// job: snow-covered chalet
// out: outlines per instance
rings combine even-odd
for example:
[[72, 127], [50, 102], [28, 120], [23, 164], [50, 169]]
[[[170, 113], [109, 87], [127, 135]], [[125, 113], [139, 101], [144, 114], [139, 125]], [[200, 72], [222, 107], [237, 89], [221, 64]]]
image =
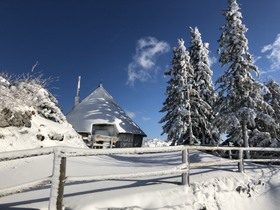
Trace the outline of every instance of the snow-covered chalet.
[[80, 102], [79, 91], [80, 93], [80, 76], [79, 78], [77, 92], [75, 99], [75, 104], [72, 110], [66, 116], [68, 121], [78, 133], [82, 136], [84, 140], [90, 148], [96, 148], [117, 147], [121, 148], [126, 147], [141, 147], [143, 139], [146, 135], [140, 128], [123, 110], [115, 101], [111, 95], [106, 91], [101, 83], [93, 92]]

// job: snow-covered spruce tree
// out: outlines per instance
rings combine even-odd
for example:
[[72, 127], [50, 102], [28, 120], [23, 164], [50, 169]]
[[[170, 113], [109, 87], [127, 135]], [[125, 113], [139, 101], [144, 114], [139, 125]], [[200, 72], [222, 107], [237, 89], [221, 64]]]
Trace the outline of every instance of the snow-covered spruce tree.
[[203, 102], [203, 104], [206, 103], [209, 108], [206, 112], [200, 112], [199, 115], [198, 121], [196, 126], [193, 125], [193, 130], [196, 137], [202, 141], [202, 144], [213, 144], [218, 141], [217, 129], [212, 125], [212, 121], [214, 117], [213, 106], [216, 99], [216, 96], [213, 83], [212, 78], [213, 73], [210, 68], [208, 44], [202, 42], [201, 34], [196, 26], [195, 29], [191, 28], [191, 39], [189, 51], [191, 65], [193, 66], [194, 71], [193, 84], [192, 88], [198, 92], [200, 98]]
[[[271, 80], [265, 83], [265, 84], [269, 91], [264, 96], [265, 101], [271, 105], [274, 110], [273, 117], [276, 122], [280, 122], [280, 84], [274, 80]], [[278, 126], [275, 133], [272, 133], [272, 141], [270, 142], [262, 142], [267, 146], [280, 147], [280, 129]]]
[[[163, 108], [159, 112], [166, 112], [166, 114], [160, 121], [160, 123], [165, 123], [163, 126], [163, 133], [166, 133], [168, 136], [168, 140], [172, 141], [172, 145], [178, 144], [182, 144], [186, 141], [187, 137], [187, 133], [189, 133], [189, 144], [193, 142], [193, 138], [191, 125], [190, 121], [190, 105], [188, 97], [189, 95], [190, 84], [188, 82], [192, 80], [193, 74], [193, 69], [190, 63], [190, 59], [183, 40], [179, 38], [178, 43], [178, 48], [173, 48], [173, 56], [172, 65], [173, 65], [169, 71], [165, 72], [165, 75], [171, 76], [167, 86], [166, 93], [167, 97], [163, 104]], [[187, 130], [189, 127], [189, 132]]]
[[[263, 85], [255, 80], [250, 73], [254, 72], [258, 75], [258, 69], [253, 63], [252, 57], [248, 51], [248, 41], [245, 35], [247, 28], [242, 23], [242, 16], [239, 5], [237, 4], [236, 0], [228, 0], [229, 7], [224, 13], [226, 20], [226, 24], [221, 28], [223, 32], [219, 40], [220, 45], [218, 51], [220, 55], [219, 61], [223, 67], [227, 68], [224, 74], [217, 80], [219, 95], [216, 105], [218, 115], [215, 120], [217, 126], [219, 127], [220, 131], [228, 134], [228, 140], [234, 142], [235, 145], [248, 147], [251, 146], [260, 146], [260, 140], [257, 141], [257, 139], [271, 138], [270, 133], [266, 130], [269, 126], [272, 132], [276, 126], [276, 124], [271, 115], [273, 111], [272, 107], [264, 101], [262, 94], [263, 89]], [[250, 157], [249, 152], [245, 152], [248, 159]]]

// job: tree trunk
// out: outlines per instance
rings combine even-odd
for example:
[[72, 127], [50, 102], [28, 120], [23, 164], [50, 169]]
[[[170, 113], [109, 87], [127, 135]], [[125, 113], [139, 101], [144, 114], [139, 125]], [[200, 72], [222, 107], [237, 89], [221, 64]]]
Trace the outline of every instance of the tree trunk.
[[191, 118], [191, 110], [190, 97], [191, 85], [188, 89], [187, 94], [187, 99], [189, 103], [189, 113], [188, 117], [189, 131], [189, 144], [192, 145], [194, 144], [194, 141], [192, 137], [193, 137], [192, 123]]
[[192, 137], [193, 137], [192, 125], [191, 120], [189, 117], [189, 140], [191, 145], [195, 144], [194, 143], [194, 141]]
[[[243, 120], [242, 123], [242, 136], [244, 144], [244, 148], [245, 147], [249, 148], [249, 139], [247, 127], [247, 123], [246, 120]], [[250, 159], [250, 151], [246, 151], [245, 154], [245, 159]]]
[[215, 145], [213, 138], [213, 129], [212, 131], [213, 127], [214, 126], [210, 125], [210, 143], [209, 141], [210, 145]]
[[205, 133], [206, 132], [202, 131], [202, 145], [206, 145]]

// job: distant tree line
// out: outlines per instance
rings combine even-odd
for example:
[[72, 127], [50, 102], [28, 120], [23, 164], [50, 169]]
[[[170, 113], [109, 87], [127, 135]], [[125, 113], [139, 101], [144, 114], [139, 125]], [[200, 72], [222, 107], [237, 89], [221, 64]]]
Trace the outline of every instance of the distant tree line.
[[[280, 147], [280, 131], [279, 127], [280, 113], [280, 84], [273, 80], [263, 83], [259, 82], [253, 77], [253, 73], [259, 76], [258, 68], [254, 63], [248, 47], [248, 41], [245, 35], [248, 29], [242, 22], [242, 15], [240, 11], [240, 7], [235, 0], [228, 0], [228, 7], [224, 12], [226, 22], [221, 28], [222, 33], [218, 41], [219, 45], [218, 52], [219, 56], [219, 61], [224, 71], [223, 75], [218, 78], [216, 82], [216, 91], [212, 80], [212, 71], [210, 67], [208, 44], [203, 43], [198, 27], [190, 28], [191, 39], [189, 48], [186, 49], [183, 38], [178, 40], [178, 47], [173, 49], [172, 68], [164, 73], [169, 77], [166, 92], [166, 99], [160, 112], [166, 113], [160, 121], [163, 125], [163, 133], [167, 134], [167, 138], [172, 141], [172, 145], [179, 145], [183, 144], [192, 145], [216, 145], [222, 143], [231, 144], [237, 146], [253, 147], [260, 146], [269, 146]], [[250, 157], [249, 151], [245, 154]]]

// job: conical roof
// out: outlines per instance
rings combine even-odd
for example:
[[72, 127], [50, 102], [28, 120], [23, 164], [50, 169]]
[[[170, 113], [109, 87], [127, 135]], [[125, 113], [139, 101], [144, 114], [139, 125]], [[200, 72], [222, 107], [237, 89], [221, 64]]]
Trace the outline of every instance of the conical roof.
[[66, 115], [68, 122], [72, 125], [77, 132], [86, 132], [91, 133], [92, 125], [99, 124], [115, 124], [118, 133], [128, 133], [137, 134], [141, 135], [146, 136], [146, 135], [135, 122], [133, 122], [131, 118], [123, 111], [115, 101], [111, 95], [103, 88], [102, 84], [100, 84], [97, 89], [96, 89], [76, 106], [75, 106], [71, 112]]

